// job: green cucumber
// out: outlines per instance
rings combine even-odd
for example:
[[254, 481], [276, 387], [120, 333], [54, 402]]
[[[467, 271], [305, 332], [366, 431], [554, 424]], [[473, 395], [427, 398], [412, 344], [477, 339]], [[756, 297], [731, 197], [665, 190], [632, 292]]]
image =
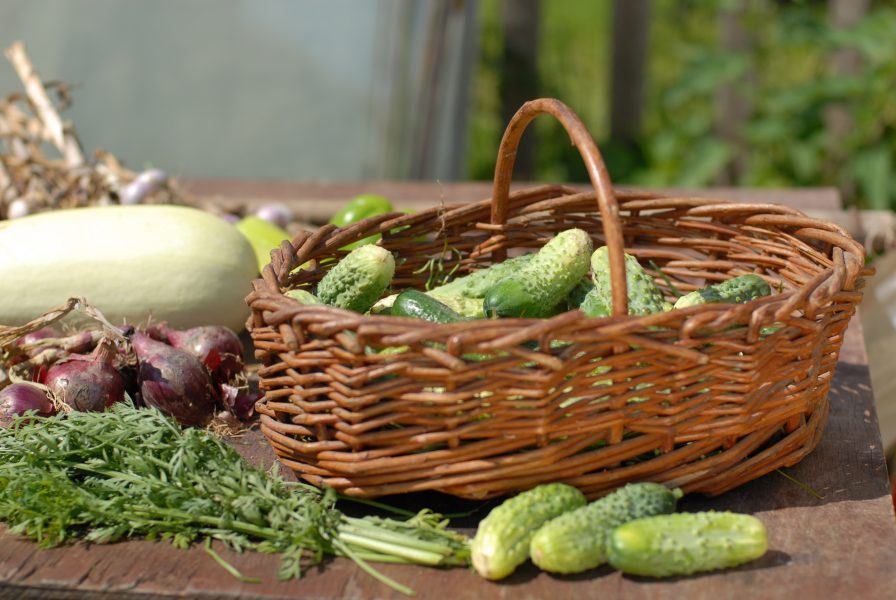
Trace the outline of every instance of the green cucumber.
[[488, 267], [474, 271], [468, 274], [454, 279], [440, 286], [431, 289], [426, 292], [436, 296], [451, 296], [482, 300], [490, 287], [502, 279], [518, 270], [531, 261], [536, 254], [532, 253], [506, 259], [501, 262], [493, 264]]
[[665, 577], [733, 567], [759, 558], [767, 551], [768, 545], [766, 528], [760, 520], [750, 515], [727, 512], [680, 513], [647, 517], [631, 521], [616, 528], [611, 535], [608, 553], [609, 563], [617, 569], [630, 574], [653, 577]]
[[682, 494], [680, 489], [671, 490], [661, 484], [645, 482], [626, 485], [606, 496], [575, 510], [567, 512], [548, 522], [535, 532], [530, 543], [530, 558], [540, 569], [558, 573], [577, 573], [599, 566], [607, 561], [607, 547], [611, 533], [619, 525], [640, 518], [654, 515], [671, 513], [675, 510], [677, 501]]
[[594, 289], [594, 285], [590, 278], [585, 278], [580, 280], [569, 293], [566, 299], [566, 310], [574, 310], [580, 308], [582, 305], [589, 292]]
[[472, 564], [477, 573], [488, 579], [497, 580], [508, 576], [521, 564], [527, 560], [529, 553], [529, 545], [533, 534], [543, 523], [565, 512], [586, 505], [586, 499], [583, 493], [575, 487], [561, 483], [550, 483], [537, 486], [505, 501], [493, 509], [480, 523], [470, 546]]
[[417, 318], [436, 323], [452, 323], [465, 319], [451, 308], [435, 298], [415, 289], [406, 289], [399, 294], [392, 305], [390, 313], [393, 316], [401, 316]]
[[752, 274], [746, 274], [732, 278], [720, 283], [708, 286], [703, 289], [690, 292], [678, 298], [674, 305], [676, 309], [711, 303], [744, 303], [771, 294], [771, 289], [768, 283], [758, 275]]
[[391, 282], [395, 268], [394, 258], [388, 250], [376, 245], [363, 245], [353, 250], [328, 271], [318, 284], [316, 296], [325, 304], [362, 313], [369, 310], [380, 297]]
[[528, 263], [490, 287], [483, 300], [483, 310], [487, 316], [508, 317], [545, 317], [554, 315], [558, 305], [564, 305], [567, 296], [588, 271], [592, 244], [590, 237], [582, 229], [569, 229], [559, 233], [545, 244]]
[[[664, 299], [662, 292], [653, 279], [640, 264], [635, 257], [626, 253], [625, 260], [626, 281], [628, 293], [628, 313], [632, 315], [647, 315], [671, 310], [672, 305]], [[584, 299], [581, 308], [588, 317], [612, 315], [612, 288], [609, 264], [609, 255], [607, 247], [603, 246], [594, 251], [591, 257], [592, 280], [595, 287]]]
[[318, 305], [323, 304], [319, 298], [306, 289], [294, 289], [284, 292], [285, 296], [295, 299], [302, 304], [313, 305]]

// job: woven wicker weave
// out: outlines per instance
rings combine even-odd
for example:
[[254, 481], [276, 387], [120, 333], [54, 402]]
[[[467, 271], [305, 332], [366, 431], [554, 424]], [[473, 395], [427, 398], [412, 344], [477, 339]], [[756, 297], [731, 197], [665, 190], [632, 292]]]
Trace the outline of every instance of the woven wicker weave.
[[[596, 146], [577, 116], [556, 99], [527, 102], [510, 122], [499, 149], [493, 198], [472, 204], [444, 205], [412, 215], [384, 214], [340, 229], [330, 226], [300, 234], [277, 250], [247, 299], [252, 312], [249, 323], [266, 397], [258, 404], [262, 430], [283, 463], [311, 483], [367, 497], [433, 489], [464, 498], [489, 498], [554, 480], [573, 484], [593, 499], [628, 481], [652, 480], [682, 487], [685, 491], [718, 494], [772, 470], [798, 462], [817, 445], [828, 414], [827, 393], [845, 329], [861, 297], [864, 249], [839, 227], [777, 204], [751, 204], [633, 192], [614, 192]], [[574, 310], [549, 319], [492, 319], [440, 325], [401, 317], [363, 315], [331, 307], [299, 305], [282, 291], [318, 282], [346, 244], [377, 232], [398, 260], [392, 288], [423, 287], [437, 273], [463, 274], [544, 244], [555, 233], [578, 226], [610, 249], [615, 316], [591, 319]], [[556, 184], [508, 194], [516, 146], [528, 122], [545, 112], [561, 120], [586, 162], [595, 193], [584, 193]], [[744, 273], [758, 273], [773, 286], [773, 295], [739, 305], [710, 304], [641, 317], [627, 315], [622, 248], [646, 265], [668, 297]], [[403, 353], [377, 353], [381, 348], [407, 346]]]

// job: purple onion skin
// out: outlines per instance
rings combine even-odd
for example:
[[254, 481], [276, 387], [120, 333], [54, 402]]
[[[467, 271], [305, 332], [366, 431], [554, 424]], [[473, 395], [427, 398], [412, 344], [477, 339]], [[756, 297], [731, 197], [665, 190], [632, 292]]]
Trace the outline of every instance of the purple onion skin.
[[6, 428], [12, 424], [14, 418], [25, 414], [29, 411], [33, 411], [38, 415], [48, 417], [57, 413], [52, 402], [44, 391], [32, 385], [25, 383], [13, 383], [0, 391], [0, 427]]
[[160, 342], [141, 332], [136, 332], [131, 339], [138, 361], [138, 378], [142, 400], [146, 406], [153, 407], [165, 414], [174, 417], [182, 426], [204, 426], [213, 418], [216, 404], [216, 394], [207, 371], [200, 361], [189, 353]]
[[242, 421], [248, 421], [252, 419], [255, 413], [255, 404], [264, 395], [260, 392], [240, 388], [227, 384], [221, 384], [220, 387], [222, 400], [225, 407], [233, 416]]
[[223, 326], [210, 325], [191, 328], [183, 331], [166, 329], [167, 340], [173, 347], [187, 352], [199, 359], [208, 370], [214, 383], [218, 384], [231, 382], [234, 376], [241, 372], [244, 367], [242, 356], [243, 348], [238, 336], [231, 330]]
[[116, 350], [113, 344], [106, 340], [102, 340], [91, 355], [73, 355], [49, 368], [43, 380], [54, 395], [75, 410], [89, 412], [101, 412], [118, 402], [124, 402], [125, 382], [112, 363]]
[[60, 333], [55, 329], [51, 327], [45, 327], [26, 334], [19, 338], [15, 343], [16, 346], [22, 346], [30, 344], [43, 339], [60, 337]]
[[255, 216], [268, 221], [282, 228], [286, 228], [294, 217], [293, 211], [285, 203], [270, 203], [258, 207], [255, 211]]

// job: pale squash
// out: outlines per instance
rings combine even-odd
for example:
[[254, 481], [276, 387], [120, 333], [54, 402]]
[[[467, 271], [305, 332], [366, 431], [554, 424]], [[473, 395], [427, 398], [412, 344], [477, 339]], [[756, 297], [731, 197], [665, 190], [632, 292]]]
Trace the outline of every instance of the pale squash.
[[235, 227], [216, 216], [196, 208], [170, 205], [136, 205], [81, 208], [52, 211], [0, 222], [0, 325], [20, 325], [65, 302], [69, 297], [82, 297], [115, 324], [165, 321], [173, 328], [217, 324], [241, 331], [250, 312], [244, 300], [258, 268], [252, 246]]

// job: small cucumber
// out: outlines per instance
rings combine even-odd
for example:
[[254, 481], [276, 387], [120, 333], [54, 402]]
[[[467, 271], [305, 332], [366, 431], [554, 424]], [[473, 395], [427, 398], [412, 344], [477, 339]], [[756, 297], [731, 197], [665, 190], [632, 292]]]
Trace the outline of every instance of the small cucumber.
[[[625, 258], [626, 281], [628, 292], [629, 314], [642, 316], [671, 310], [672, 305], [664, 300], [662, 292], [653, 279], [640, 264], [635, 257], [626, 253]], [[588, 317], [612, 315], [612, 289], [610, 273], [608, 249], [604, 246], [595, 250], [591, 258], [592, 278], [595, 288], [586, 296], [581, 308]]]
[[292, 289], [294, 290], [289, 290], [284, 293], [285, 296], [295, 299], [302, 304], [315, 305], [323, 304], [319, 298], [307, 290], [303, 289]]
[[768, 545], [766, 528], [760, 520], [750, 515], [727, 512], [708, 511], [696, 513], [680, 513], [647, 517], [628, 522], [615, 529], [611, 535], [608, 553], [609, 563], [617, 569], [630, 574], [653, 577], [665, 577], [732, 567], [757, 559], [767, 552]]
[[415, 289], [406, 289], [399, 294], [392, 305], [390, 315], [395, 316], [401, 316], [417, 318], [436, 323], [453, 323], [464, 319], [461, 315], [445, 304], [435, 298]]
[[426, 292], [436, 296], [454, 296], [482, 300], [490, 287], [503, 278], [515, 272], [531, 261], [536, 254], [532, 253], [510, 258], [454, 279], [440, 286], [431, 289]]
[[569, 293], [566, 299], [566, 310], [574, 310], [580, 308], [585, 299], [590, 291], [594, 289], [594, 285], [590, 278], [584, 278], [578, 282], [575, 286]]
[[553, 316], [558, 305], [565, 305], [565, 298], [588, 271], [592, 245], [590, 237], [582, 229], [569, 229], [559, 233], [544, 245], [527, 264], [499, 281], [488, 290], [483, 301], [483, 309], [486, 316], [509, 317], [528, 317], [533, 318]]
[[317, 296], [324, 304], [363, 313], [369, 310], [380, 297], [389, 285], [394, 274], [395, 264], [393, 256], [388, 250], [376, 245], [363, 245], [353, 250], [328, 271], [317, 285]]
[[497, 580], [509, 575], [528, 558], [530, 541], [535, 531], [545, 522], [563, 513], [586, 505], [586, 499], [583, 493], [575, 487], [561, 483], [550, 483], [537, 486], [505, 501], [493, 509], [480, 523], [470, 546], [472, 564], [477, 573], [488, 579]]
[[607, 545], [612, 531], [618, 526], [631, 520], [654, 515], [671, 513], [675, 510], [677, 501], [682, 494], [680, 489], [671, 490], [661, 484], [646, 482], [627, 485], [578, 509], [563, 514], [548, 522], [535, 532], [530, 543], [530, 558], [540, 569], [558, 573], [578, 573], [598, 566], [607, 561]]
[[727, 280], [718, 284], [710, 285], [703, 289], [690, 292], [679, 298], [674, 305], [676, 309], [711, 303], [744, 303], [771, 294], [771, 289], [768, 283], [758, 275], [752, 274], [745, 274]]

